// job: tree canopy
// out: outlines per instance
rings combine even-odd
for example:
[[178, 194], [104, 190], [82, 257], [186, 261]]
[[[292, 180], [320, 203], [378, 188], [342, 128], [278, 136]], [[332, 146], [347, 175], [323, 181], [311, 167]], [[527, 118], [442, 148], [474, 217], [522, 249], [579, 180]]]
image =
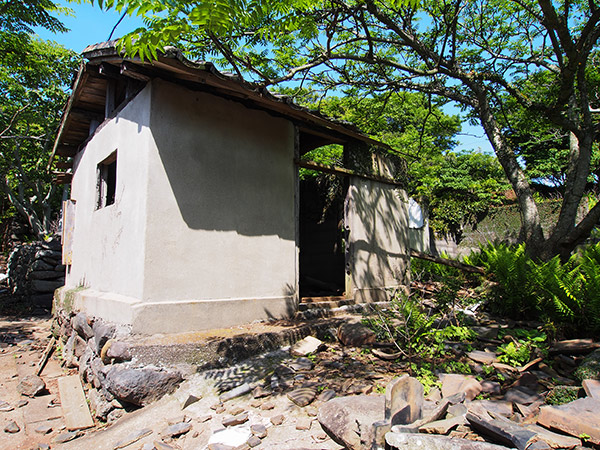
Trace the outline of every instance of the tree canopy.
[[[532, 255], [548, 259], [553, 254], [568, 255], [577, 244], [587, 237], [600, 218], [600, 203], [593, 207], [582, 221], [576, 223], [577, 212], [588, 185], [588, 176], [598, 168], [592, 166], [593, 148], [598, 145], [598, 97], [591, 89], [590, 68], [597, 64], [600, 29], [600, 7], [596, 0], [555, 1], [547, 0], [393, 0], [215, 0], [208, 2], [110, 0], [99, 4], [144, 16], [147, 26], [134, 32], [122, 41], [126, 51], [150, 58], [165, 45], [175, 44], [199, 58], [219, 57], [223, 65], [242, 76], [270, 85], [286, 81], [309, 83], [353, 95], [360, 89], [371, 93], [410, 90], [443, 97], [459, 104], [481, 124], [518, 199], [522, 221], [521, 235]], [[554, 230], [545, 237], [530, 184], [504, 122], [505, 104], [513, 100], [523, 109], [569, 136], [569, 154], [567, 159], [561, 212]], [[537, 89], [527, 81], [542, 71], [548, 76]]]

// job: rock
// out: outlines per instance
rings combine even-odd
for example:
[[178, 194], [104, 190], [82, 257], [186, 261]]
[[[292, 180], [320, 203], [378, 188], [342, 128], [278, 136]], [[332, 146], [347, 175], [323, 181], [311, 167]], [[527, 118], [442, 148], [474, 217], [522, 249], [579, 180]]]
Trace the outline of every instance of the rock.
[[89, 326], [87, 315], [83, 312], [78, 312], [73, 318], [71, 323], [72, 327], [78, 334], [82, 338], [87, 341], [94, 336], [93, 329]]
[[288, 364], [288, 366], [297, 372], [300, 371], [308, 371], [312, 369], [314, 365], [312, 361], [310, 359], [303, 357], [299, 357], [293, 361]]
[[244, 444], [250, 439], [252, 435], [249, 429], [242, 427], [236, 427], [232, 428], [228, 428], [217, 431], [211, 435], [208, 441], [208, 448], [212, 450], [223, 449], [231, 449]]
[[425, 425], [420, 426], [418, 430], [422, 433], [437, 434], [446, 435], [453, 429], [460, 425], [467, 424], [466, 415], [460, 415], [454, 417], [442, 420], [431, 422]]
[[246, 413], [242, 413], [244, 414], [239, 414], [235, 416], [231, 416], [226, 418], [222, 421], [223, 426], [228, 427], [239, 425], [244, 423], [248, 421], [248, 414]]
[[102, 394], [98, 390], [94, 389], [89, 389], [87, 397], [89, 401], [89, 405], [91, 410], [94, 417], [103, 421], [106, 421], [108, 415], [114, 408], [111, 402], [107, 401]]
[[82, 338], [79, 335], [75, 334], [73, 342], [73, 352], [76, 357], [79, 358], [84, 354], [87, 348], [87, 342]]
[[121, 449], [130, 445], [134, 443], [143, 438], [152, 434], [152, 429], [148, 428], [138, 430], [130, 433], [124, 438], [120, 440], [113, 446], [113, 450]]
[[385, 395], [385, 420], [389, 421], [391, 425], [400, 424], [409, 424], [421, 418], [424, 399], [424, 389], [421, 383], [415, 378], [406, 375], [393, 380], [387, 385]]
[[132, 360], [132, 356], [130, 350], [130, 345], [126, 343], [112, 339], [108, 339], [103, 346], [100, 353], [102, 360], [105, 364], [109, 364], [111, 362], [120, 362]]
[[235, 416], [244, 412], [245, 412], [245, 408], [242, 407], [238, 405], [238, 406], [233, 407], [229, 412], [231, 415]]
[[56, 272], [57, 271], [51, 270], [46, 270], [48, 271], [40, 270], [36, 270], [31, 272], [29, 276], [30, 279], [35, 280], [53, 280], [57, 278], [61, 277], [61, 274]]
[[295, 425], [296, 430], [307, 431], [305, 430], [310, 430], [312, 423], [312, 419], [307, 417], [299, 417], [296, 421], [296, 427]]
[[375, 343], [376, 337], [375, 333], [370, 329], [360, 323], [356, 322], [354, 323], [345, 323], [340, 326], [337, 331], [337, 339], [345, 346], [349, 346], [358, 347]]
[[37, 280], [31, 280], [31, 289], [36, 292], [45, 293], [49, 293], [53, 292], [64, 285], [64, 281]]
[[195, 403], [199, 401], [202, 397], [203, 396], [198, 397], [190, 394], [183, 403], [181, 408], [182, 410]]
[[358, 450], [363, 448], [361, 442], [372, 443], [374, 439], [374, 423], [383, 421], [385, 417], [385, 398], [381, 396], [369, 396], [359, 395], [357, 396], [335, 398], [325, 403], [319, 408], [318, 419], [322, 427], [335, 442], [352, 450]]
[[234, 398], [239, 397], [248, 393], [252, 391], [251, 386], [247, 382], [233, 389], [222, 394], [221, 394], [219, 398], [221, 402], [225, 402]]
[[574, 339], [570, 340], [565, 340], [554, 343], [549, 349], [550, 353], [575, 354], [581, 354], [588, 353], [600, 348], [600, 343], [595, 342], [591, 339]]
[[23, 399], [18, 401], [16, 406], [19, 408], [21, 408], [27, 405], [30, 402], [27, 400]]
[[390, 432], [385, 435], [385, 441], [393, 450], [507, 450], [507, 447], [488, 443], [463, 439], [452, 438], [444, 436], [429, 436], [418, 434], [396, 433]]
[[484, 393], [496, 395], [500, 395], [501, 391], [501, 387], [500, 383], [493, 381], [485, 380], [480, 383], [482, 388], [482, 392]]
[[114, 324], [107, 323], [101, 320], [96, 320], [94, 323], [92, 328], [94, 335], [96, 347], [96, 354], [100, 355], [103, 347], [109, 339], [113, 338], [116, 330]]
[[34, 430], [36, 433], [44, 435], [49, 433], [52, 431], [52, 427], [50, 425], [46, 424], [42, 424], [35, 428], [35, 430]]
[[558, 430], [576, 437], [583, 435], [589, 435], [589, 442], [600, 446], [600, 413], [600, 401], [591, 397], [587, 397], [559, 406], [544, 406], [540, 408], [540, 413], [538, 417], [537, 423], [547, 428]]
[[464, 392], [467, 400], [472, 401], [482, 390], [482, 386], [476, 379], [471, 376], [467, 376], [458, 374], [441, 374], [439, 377], [442, 382], [442, 396], [445, 398], [449, 397], [455, 394]]
[[6, 401], [0, 400], [0, 412], [8, 412], [14, 410], [14, 407], [7, 402]]
[[[533, 432], [501, 416], [497, 416], [494, 420], [485, 412], [480, 413], [471, 408], [466, 416], [472, 427], [484, 435], [489, 437], [493, 440], [516, 448], [520, 450], [530, 449], [533, 442], [535, 442], [536, 433]], [[535, 448], [545, 448], [539, 445]]]
[[9, 420], [6, 425], [5, 424], [4, 430], [6, 433], [15, 434], [19, 432], [21, 430], [18, 424], [13, 420]]
[[110, 368], [106, 374], [106, 389], [119, 400], [134, 404], [140, 406], [144, 406], [160, 398], [164, 395], [173, 392], [182, 379], [181, 374], [150, 368], [134, 369], [115, 365]]
[[99, 390], [105, 384], [105, 377], [106, 379], [105, 370], [106, 366], [102, 363], [101, 359], [96, 357], [91, 359], [90, 364], [90, 368], [89, 375], [91, 379], [92, 384]]
[[581, 445], [581, 440], [577, 438], [551, 432], [545, 428], [532, 424], [528, 424], [525, 428], [537, 434], [536, 439], [544, 441], [547, 444], [554, 449], [572, 449]]
[[257, 386], [257, 387], [253, 389], [252, 394], [254, 399], [257, 399], [266, 397], [272, 394], [271, 393], [271, 392], [265, 389], [261, 386]]
[[[161, 441], [154, 441], [150, 450], [178, 450], [181, 448], [180, 447], [172, 445], [169, 444]], [[143, 447], [142, 450], [144, 450]]]
[[484, 364], [491, 364], [496, 361], [496, 354], [491, 352], [475, 350], [468, 353], [467, 356], [474, 361]]
[[290, 353], [295, 356], [307, 356], [308, 354], [315, 353], [324, 346], [324, 343], [320, 340], [312, 336], [308, 336], [303, 339], [295, 343], [290, 349]]
[[274, 409], [275, 405], [273, 402], [264, 402], [260, 407], [261, 410], [270, 410]]
[[44, 261], [40, 259], [37, 260], [32, 263], [31, 267], [32, 271], [38, 272], [41, 271], [47, 271], [54, 270], [55, 266]]
[[305, 388], [300, 388], [292, 391], [287, 394], [287, 396], [292, 402], [301, 407], [307, 406], [309, 404], [315, 399], [316, 395], [316, 390], [313, 388], [307, 387]]
[[529, 405], [535, 402], [543, 399], [540, 395], [528, 388], [523, 386], [518, 386], [508, 390], [504, 396], [504, 400], [515, 403], [519, 403], [525, 405]]
[[261, 424], [255, 424], [251, 426], [251, 431], [254, 436], [256, 436], [261, 439], [265, 438], [267, 435], [267, 430], [265, 426]]
[[74, 431], [72, 432], [68, 432], [62, 433], [58, 435], [52, 439], [52, 443], [59, 443], [57, 444], [68, 442], [72, 440], [73, 440], [81, 435], [81, 431]]
[[582, 386], [587, 396], [590, 397], [600, 400], [600, 381], [587, 379], [582, 382]]
[[326, 402], [336, 397], [337, 396], [336, 392], [332, 389], [325, 389], [318, 395], [317, 400], [321, 402]]
[[280, 425], [285, 421], [285, 417], [281, 414], [278, 414], [278, 415], [273, 416], [270, 418], [270, 422], [275, 426]]
[[28, 397], [33, 397], [45, 391], [46, 387], [44, 380], [38, 376], [34, 375], [26, 375], [20, 382], [17, 387], [17, 391], [21, 394]]
[[513, 414], [513, 403], [508, 401], [476, 400], [468, 404], [468, 409], [479, 413], [488, 412], [492, 413], [496, 416], [500, 416], [509, 417]]
[[192, 429], [192, 424], [184, 422], [180, 422], [169, 426], [162, 431], [160, 435], [171, 437], [171, 438], [180, 436], [187, 433]]
[[42, 443], [38, 443], [37, 447], [35, 447], [35, 450], [50, 450], [51, 448], [48, 444]]

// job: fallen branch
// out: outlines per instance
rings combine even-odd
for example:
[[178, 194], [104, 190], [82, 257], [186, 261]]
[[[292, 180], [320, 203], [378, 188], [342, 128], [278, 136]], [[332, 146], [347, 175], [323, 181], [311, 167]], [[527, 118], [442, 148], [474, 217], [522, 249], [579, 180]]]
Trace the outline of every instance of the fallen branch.
[[56, 337], [52, 337], [45, 350], [37, 366], [36, 375], [39, 376], [45, 366], [47, 361], [55, 346], [56, 341]]
[[484, 268], [467, 264], [454, 260], [439, 257], [427, 254], [413, 250], [410, 251], [410, 256], [413, 257], [452, 267], [456, 268], [465, 272], [474, 273], [485, 274]]

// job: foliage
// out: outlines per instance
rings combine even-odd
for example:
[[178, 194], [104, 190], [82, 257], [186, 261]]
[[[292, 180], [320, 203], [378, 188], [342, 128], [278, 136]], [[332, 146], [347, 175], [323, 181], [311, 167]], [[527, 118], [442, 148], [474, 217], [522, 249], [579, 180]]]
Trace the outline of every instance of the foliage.
[[27, 45], [18, 52], [11, 51], [3, 47], [6, 42], [0, 42], [0, 133], [0, 189], [13, 207], [7, 214], [19, 213], [29, 224], [32, 232], [39, 237], [46, 235], [51, 231], [51, 222], [59, 200], [51, 175], [46, 169], [54, 136], [67, 95], [66, 90], [74, 70], [78, 62], [74, 53], [55, 43], [28, 37]]
[[572, 386], [556, 386], [549, 392], [545, 399], [545, 403], [549, 405], [562, 405], [577, 400], [580, 388]]
[[515, 367], [519, 367], [524, 365], [530, 360], [531, 354], [531, 347], [530, 343], [519, 343], [509, 342], [498, 347], [498, 352], [501, 354], [497, 357], [499, 361]]
[[600, 350], [596, 350], [586, 357], [582, 363], [578, 366], [573, 375], [580, 381], [587, 379], [600, 380]]
[[523, 244], [516, 246], [509, 246], [505, 244], [490, 245], [481, 248], [480, 254], [470, 256], [469, 263], [484, 266], [487, 274], [497, 283], [489, 305], [493, 311], [516, 319], [526, 316], [532, 318], [540, 318], [559, 327], [565, 332], [574, 332], [594, 334], [600, 331], [600, 254], [600, 244], [590, 245], [581, 250], [563, 264], [557, 256], [545, 262], [534, 260], [527, 255]]

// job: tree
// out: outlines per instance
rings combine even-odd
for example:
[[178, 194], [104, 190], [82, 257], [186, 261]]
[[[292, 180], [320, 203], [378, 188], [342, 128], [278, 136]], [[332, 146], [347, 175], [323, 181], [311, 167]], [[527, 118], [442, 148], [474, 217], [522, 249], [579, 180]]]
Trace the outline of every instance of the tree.
[[[327, 89], [344, 89], [351, 94], [359, 90], [374, 92], [396, 92], [407, 89], [443, 97], [457, 103], [470, 112], [481, 124], [517, 197], [521, 214], [521, 234], [531, 255], [546, 259], [555, 254], [565, 257], [588, 235], [600, 218], [600, 202], [577, 224], [576, 217], [591, 172], [592, 150], [598, 139], [599, 125], [595, 112], [600, 105], [590, 89], [590, 68], [597, 64], [598, 39], [600, 35], [600, 8], [597, 0], [420, 0], [263, 0], [215, 0], [208, 2], [110, 0], [102, 4], [146, 16], [147, 28], [137, 30], [122, 41], [126, 51], [150, 58], [165, 44], [177, 44], [193, 56], [204, 57], [218, 53], [231, 70], [269, 85], [291, 80], [315, 83]], [[501, 120], [506, 100], [511, 98], [531, 114], [539, 116], [569, 135], [569, 151], [561, 212], [553, 230], [545, 237], [530, 184]], [[523, 83], [542, 70], [550, 76], [542, 90], [528, 90]]]
[[77, 64], [76, 55], [58, 44], [37, 39], [30, 34], [33, 26], [42, 26], [54, 31], [64, 31], [62, 24], [50, 14], [58, 9], [54, 3], [44, 0], [34, 0], [23, 2], [3, 2], [0, 6], [2, 17], [0, 30], [0, 188], [13, 210], [25, 219], [35, 236], [40, 237], [50, 232], [52, 219], [58, 202], [56, 188], [46, 168], [53, 139], [67, 95], [68, 84]]

